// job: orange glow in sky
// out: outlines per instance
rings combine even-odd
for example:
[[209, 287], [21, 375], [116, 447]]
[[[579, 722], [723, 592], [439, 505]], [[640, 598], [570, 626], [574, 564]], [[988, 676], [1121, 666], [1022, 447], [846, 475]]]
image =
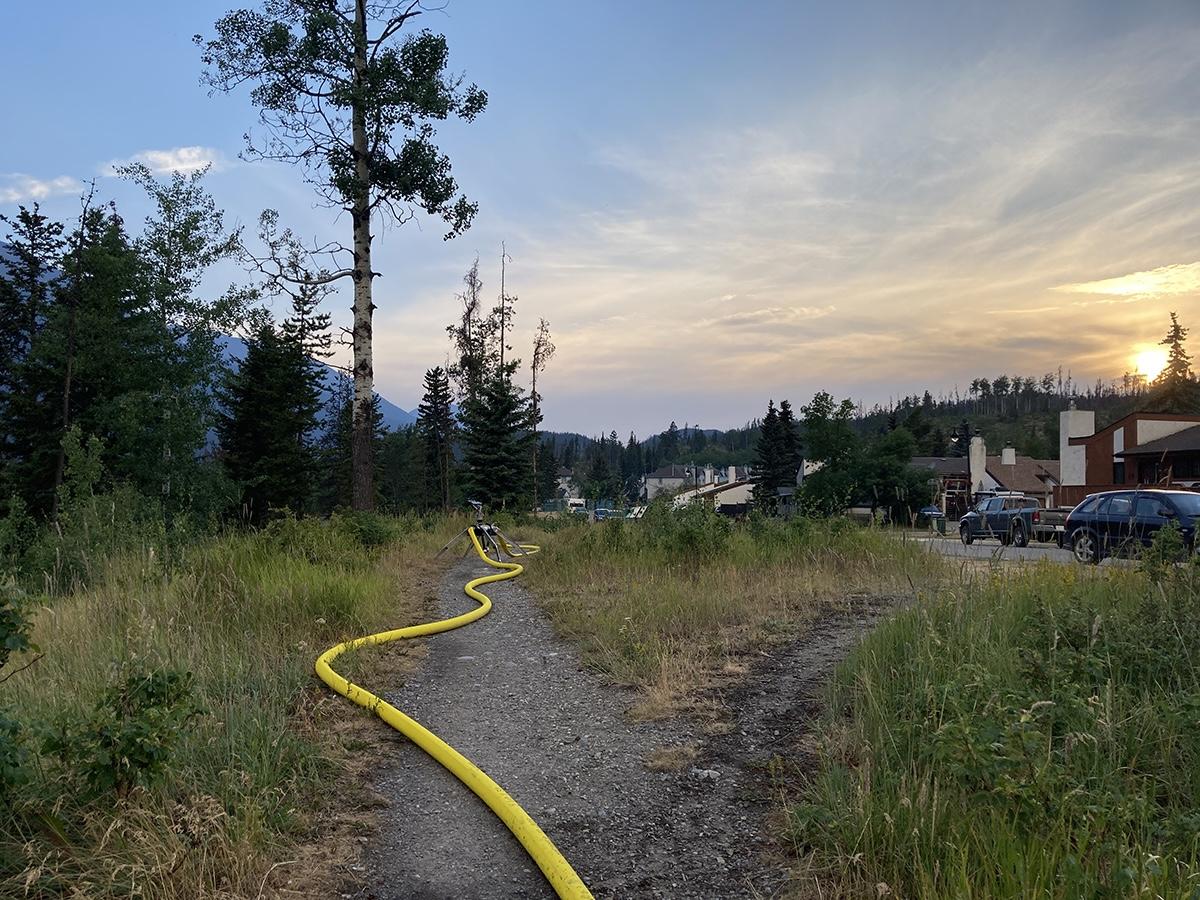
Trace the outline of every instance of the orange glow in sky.
[[1137, 351], [1133, 358], [1137, 373], [1145, 376], [1148, 382], [1157, 378], [1167, 363], [1167, 352], [1164, 348], [1152, 347]]

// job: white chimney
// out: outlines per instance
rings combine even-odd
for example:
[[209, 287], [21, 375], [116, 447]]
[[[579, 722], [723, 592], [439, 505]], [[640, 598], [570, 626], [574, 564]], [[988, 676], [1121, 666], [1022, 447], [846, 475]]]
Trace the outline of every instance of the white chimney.
[[1007, 466], [1016, 466], [1016, 454], [1015, 449], [1011, 446], [1007, 446], [1002, 449], [1001, 458], [1001, 464]]
[[728, 483], [732, 484], [737, 481], [736, 470], [736, 466], [730, 465], [727, 470], [727, 475]]
[[1070, 438], [1088, 437], [1095, 433], [1095, 412], [1088, 410], [1077, 410], [1072, 400], [1070, 409], [1060, 412], [1060, 461], [1061, 485], [1083, 485], [1087, 483], [1086, 474], [1086, 446], [1069, 444]]
[[985, 441], [981, 435], [977, 434], [970, 438], [969, 449], [969, 470], [971, 481], [971, 492], [975, 493], [984, 489], [984, 481], [986, 474], [986, 460], [987, 454]]
[[707, 464], [704, 469], [704, 484], [709, 485], [715, 483], [715, 475], [713, 466]]

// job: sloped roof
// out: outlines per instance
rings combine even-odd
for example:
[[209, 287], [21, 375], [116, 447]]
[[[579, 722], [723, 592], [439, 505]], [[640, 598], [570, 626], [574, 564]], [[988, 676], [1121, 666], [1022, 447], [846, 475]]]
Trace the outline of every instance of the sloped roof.
[[672, 465], [663, 466], [656, 470], [647, 474], [646, 478], [671, 478], [686, 479], [694, 477], [690, 467], [672, 464]]
[[1125, 450], [1114, 455], [1122, 457], [1129, 456], [1154, 455], [1175, 452], [1200, 451], [1200, 424]]
[[986, 462], [986, 470], [1004, 489], [1028, 493], [1043, 493], [1060, 480], [1060, 464], [1058, 460], [1039, 460], [1017, 455], [1015, 465], [1004, 465], [1000, 456], [988, 456]]
[[943, 476], [969, 476], [969, 459], [965, 457], [913, 457], [910, 464], [917, 467], [932, 469], [936, 474]]

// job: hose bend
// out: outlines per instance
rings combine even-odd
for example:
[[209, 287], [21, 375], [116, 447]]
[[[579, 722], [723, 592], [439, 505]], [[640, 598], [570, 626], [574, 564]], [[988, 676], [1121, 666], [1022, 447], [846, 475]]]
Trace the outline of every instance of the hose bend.
[[[512, 797], [472, 762], [432, 732], [375, 694], [351, 682], [331, 668], [334, 661], [345, 652], [372, 645], [430, 635], [462, 627], [487, 615], [493, 603], [479, 588], [484, 585], [517, 577], [525, 570], [519, 563], [491, 559], [484, 551], [475, 529], [471, 528], [468, 533], [477, 555], [488, 565], [501, 571], [473, 579], [464, 586], [464, 592], [480, 604], [476, 609], [454, 617], [368, 635], [334, 646], [319, 656], [315, 665], [316, 673], [326, 685], [353, 702], [373, 712], [390, 726], [411, 740], [474, 792], [504, 823], [540, 868], [548, 882], [562, 900], [590, 900], [592, 894], [568, 862], [536, 823]], [[536, 553], [540, 548], [531, 544], [518, 544], [526, 554]], [[500, 537], [502, 548], [511, 555], [513, 547]]]

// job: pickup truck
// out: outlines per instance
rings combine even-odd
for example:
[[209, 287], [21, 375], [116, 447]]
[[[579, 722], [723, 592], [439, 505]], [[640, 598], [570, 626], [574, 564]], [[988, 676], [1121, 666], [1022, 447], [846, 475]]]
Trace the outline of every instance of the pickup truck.
[[1003, 544], [1025, 547], [1031, 540], [1063, 544], [1068, 509], [1041, 509], [1034, 498], [1016, 493], [984, 497], [959, 520], [959, 534], [963, 544], [969, 545], [978, 539], [997, 538]]

